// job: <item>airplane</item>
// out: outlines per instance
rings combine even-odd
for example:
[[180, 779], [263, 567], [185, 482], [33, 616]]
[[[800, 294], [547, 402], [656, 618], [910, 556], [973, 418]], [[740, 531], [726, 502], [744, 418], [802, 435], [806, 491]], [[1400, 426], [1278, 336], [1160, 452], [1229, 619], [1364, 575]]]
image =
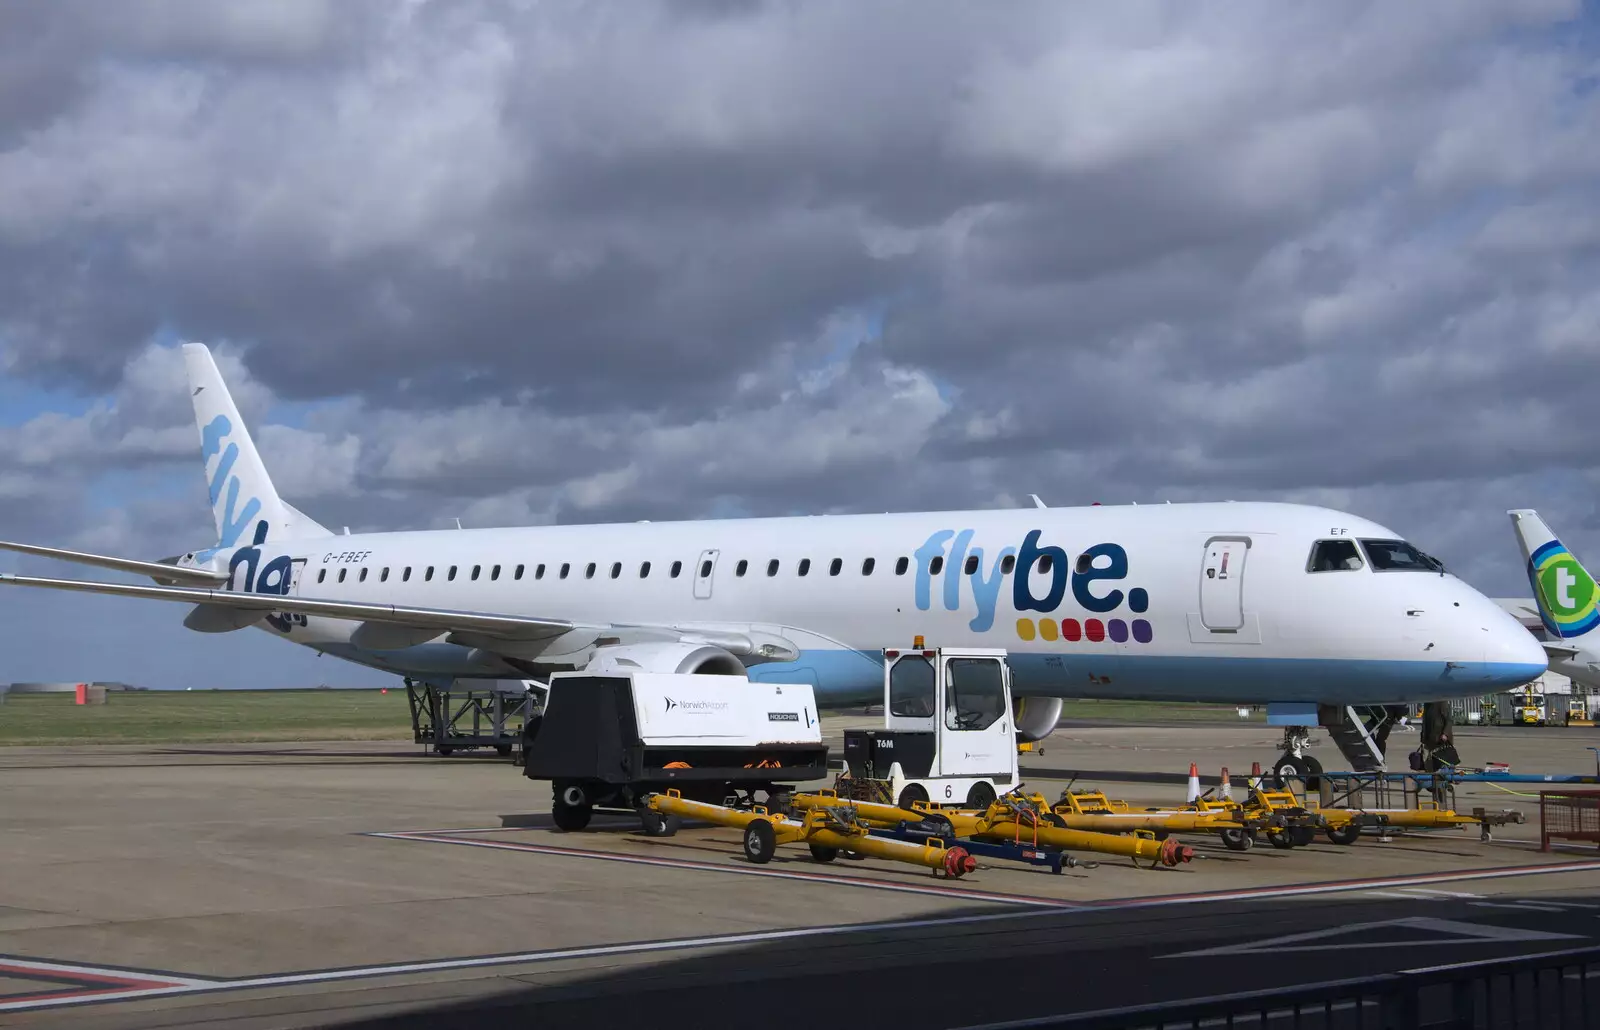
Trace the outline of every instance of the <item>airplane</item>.
[[1500, 606], [1541, 634], [1549, 670], [1588, 687], [1600, 689], [1600, 590], [1589, 571], [1559, 540], [1534, 509], [1515, 509], [1508, 511], [1534, 594], [1530, 599], [1499, 599]]
[[1261, 704], [1291, 720], [1282, 762], [1303, 773], [1310, 725], [1356, 718], [1355, 706], [1456, 698], [1526, 683], [1546, 670], [1546, 652], [1513, 618], [1422, 551], [1381, 525], [1340, 511], [1296, 504], [1240, 502], [1105, 506], [986, 510], [334, 534], [279, 497], [206, 346], [183, 345], [218, 540], [211, 547], [154, 562], [28, 544], [0, 542], [0, 548], [148, 577], [155, 585], [3, 575], [0, 583], [187, 603], [186, 627], [208, 633], [256, 627], [317, 651], [421, 681], [518, 677], [536, 682], [567, 669], [723, 674], [812, 685], [820, 703], [841, 706], [882, 700], [882, 649], [921, 637], [940, 646], [1005, 647], [1013, 669], [1013, 726], [1020, 742], [1043, 740], [1057, 725], [1064, 697]]

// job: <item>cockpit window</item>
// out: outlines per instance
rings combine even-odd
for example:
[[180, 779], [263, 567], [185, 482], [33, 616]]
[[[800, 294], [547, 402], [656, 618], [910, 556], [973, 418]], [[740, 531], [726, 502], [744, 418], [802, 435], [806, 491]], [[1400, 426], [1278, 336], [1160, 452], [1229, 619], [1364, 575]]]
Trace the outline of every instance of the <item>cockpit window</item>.
[[1318, 540], [1313, 546], [1308, 566], [1310, 572], [1321, 572], [1362, 569], [1363, 564], [1354, 541], [1348, 539]]
[[1398, 540], [1364, 540], [1359, 541], [1374, 571], [1416, 571], [1440, 573], [1445, 572], [1443, 563], [1406, 542]]

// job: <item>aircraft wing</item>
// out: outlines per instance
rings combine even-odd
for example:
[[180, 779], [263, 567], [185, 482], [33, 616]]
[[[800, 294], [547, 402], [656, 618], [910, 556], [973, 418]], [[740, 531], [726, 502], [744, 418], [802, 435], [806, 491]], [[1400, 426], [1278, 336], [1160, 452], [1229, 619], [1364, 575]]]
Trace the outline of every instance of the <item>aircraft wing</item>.
[[624, 624], [581, 624], [567, 620], [518, 615], [256, 593], [170, 585], [151, 586], [0, 574], [0, 585], [26, 586], [194, 604], [209, 617], [189, 624], [193, 628], [214, 631], [241, 628], [255, 619], [244, 617], [230, 619], [227, 613], [291, 613], [361, 622], [352, 636], [352, 644], [375, 650], [402, 649], [448, 633], [450, 641], [528, 660], [547, 654], [570, 654], [593, 645], [668, 640], [716, 645], [737, 656], [753, 656], [763, 660], [792, 661], [800, 655], [799, 647], [786, 638], [744, 626]]
[[206, 569], [179, 566], [161, 561], [152, 561], [115, 557], [38, 545], [0, 541], [0, 549], [147, 576], [160, 582], [175, 584], [185, 583], [198, 585], [223, 583], [228, 579], [227, 573]]
[[232, 591], [182, 586], [153, 586], [32, 577], [0, 574], [0, 584], [36, 587], [128, 597], [179, 602], [251, 611], [291, 613], [388, 624], [434, 631], [434, 635], [447, 632], [475, 633], [518, 640], [531, 640], [557, 637], [579, 627], [571, 621], [442, 609]]

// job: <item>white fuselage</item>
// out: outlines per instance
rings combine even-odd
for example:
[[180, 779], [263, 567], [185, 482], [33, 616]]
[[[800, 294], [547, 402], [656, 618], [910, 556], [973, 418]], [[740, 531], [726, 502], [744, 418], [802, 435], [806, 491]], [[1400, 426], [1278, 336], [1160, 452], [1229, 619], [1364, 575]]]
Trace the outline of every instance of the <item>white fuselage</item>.
[[[1546, 668], [1541, 648], [1512, 617], [1453, 575], [1422, 571], [1310, 570], [1311, 549], [1318, 540], [1399, 539], [1381, 526], [1337, 511], [1293, 504], [1225, 503], [839, 516], [389, 533], [263, 543], [253, 561], [238, 561], [230, 589], [607, 623], [735, 628], [778, 634], [800, 646], [798, 660], [750, 665], [752, 680], [810, 683], [825, 703], [872, 701], [882, 694], [881, 649], [924, 637], [930, 646], [1005, 647], [1012, 655], [1016, 695], [1265, 703], [1272, 702], [1381, 703], [1459, 697], [1526, 683]], [[523, 672], [495, 654], [439, 639], [385, 652], [355, 647], [351, 622], [312, 616], [272, 617], [269, 629], [297, 643], [361, 663], [418, 678], [515, 676]], [[295, 561], [290, 583], [269, 589], [250, 574], [284, 557]], [[225, 569], [232, 551], [214, 558]]]

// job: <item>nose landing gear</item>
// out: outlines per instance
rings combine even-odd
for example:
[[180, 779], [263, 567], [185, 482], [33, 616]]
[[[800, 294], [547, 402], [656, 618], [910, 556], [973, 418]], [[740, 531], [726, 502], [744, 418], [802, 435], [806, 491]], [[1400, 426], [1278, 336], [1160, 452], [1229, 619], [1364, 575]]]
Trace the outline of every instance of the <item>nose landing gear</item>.
[[1310, 728], [1302, 726], [1286, 727], [1282, 744], [1283, 754], [1272, 766], [1271, 779], [1278, 790], [1289, 789], [1288, 784], [1291, 779], [1298, 779], [1307, 791], [1318, 790], [1323, 769], [1319, 760], [1304, 753], [1310, 744]]

